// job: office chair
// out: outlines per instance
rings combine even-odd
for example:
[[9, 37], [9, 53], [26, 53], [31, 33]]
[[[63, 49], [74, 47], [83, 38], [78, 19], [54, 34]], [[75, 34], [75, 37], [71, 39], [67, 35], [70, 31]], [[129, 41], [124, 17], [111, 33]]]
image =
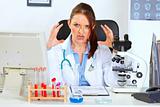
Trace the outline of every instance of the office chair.
[[[95, 26], [97, 37], [98, 35], [97, 39], [98, 37], [98, 41], [105, 41], [106, 39], [105, 33], [104, 33], [102, 28], [100, 27], [101, 23], [102, 25], [106, 24], [112, 31], [114, 36], [119, 36], [119, 29], [118, 25], [115, 21], [111, 20], [96, 20], [96, 26]], [[70, 33], [70, 29], [67, 23], [67, 20], [62, 20], [58, 23], [62, 24], [63, 22], [63, 25], [59, 31], [57, 35], [57, 39], [59, 40], [63, 39], [64, 40], [68, 37]]]

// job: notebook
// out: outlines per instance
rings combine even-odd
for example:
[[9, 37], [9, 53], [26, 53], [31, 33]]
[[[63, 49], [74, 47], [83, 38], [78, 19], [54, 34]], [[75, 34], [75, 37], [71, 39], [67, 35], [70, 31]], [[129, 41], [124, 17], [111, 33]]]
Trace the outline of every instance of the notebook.
[[81, 92], [83, 96], [109, 96], [108, 90], [107, 90], [105, 86], [70, 86], [70, 90], [73, 95], [77, 93], [79, 90]]

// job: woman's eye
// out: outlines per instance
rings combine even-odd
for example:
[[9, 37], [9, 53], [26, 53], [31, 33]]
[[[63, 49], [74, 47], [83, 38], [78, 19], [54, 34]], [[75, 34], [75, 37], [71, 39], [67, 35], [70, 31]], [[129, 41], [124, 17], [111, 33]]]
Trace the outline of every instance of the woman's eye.
[[77, 24], [74, 24], [75, 27], [79, 27], [81, 25]]
[[85, 25], [85, 28], [88, 29], [89, 29], [89, 25]]

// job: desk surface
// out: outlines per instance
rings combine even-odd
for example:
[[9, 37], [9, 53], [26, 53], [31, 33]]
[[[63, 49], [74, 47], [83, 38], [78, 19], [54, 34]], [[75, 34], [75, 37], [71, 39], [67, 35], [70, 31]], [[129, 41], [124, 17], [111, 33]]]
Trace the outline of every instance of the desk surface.
[[[110, 96], [85, 96], [84, 99], [83, 103], [79, 104], [76, 104], [76, 107], [79, 106], [94, 106], [92, 105], [97, 106], [101, 106], [112, 105], [116, 106], [117, 104], [117, 106], [121, 105], [125, 105], [129, 106], [127, 105], [133, 106], [135, 105], [140, 106], [145, 105], [143, 106], [159, 105], [160, 105], [160, 104], [150, 104], [137, 100], [130, 96], [132, 95], [128, 93], [113, 93], [109, 87], [108, 90], [110, 94]], [[11, 107], [14, 103], [14, 105], [18, 105], [22, 106], [23, 104], [23, 107], [26, 106], [35, 106], [40, 107], [38, 106], [45, 105], [47, 107], [47, 106], [51, 106], [53, 107], [54, 104], [54, 107], [56, 106], [71, 107], [72, 105], [75, 106], [75, 104], [70, 103], [68, 99], [67, 102], [67, 103], [52, 101], [31, 101], [31, 103], [28, 103], [26, 98], [19, 96], [15, 96], [12, 94], [13, 95], [6, 94], [2, 94], [1, 92], [0, 97], [0, 105], [2, 104], [7, 105], [11, 105]]]

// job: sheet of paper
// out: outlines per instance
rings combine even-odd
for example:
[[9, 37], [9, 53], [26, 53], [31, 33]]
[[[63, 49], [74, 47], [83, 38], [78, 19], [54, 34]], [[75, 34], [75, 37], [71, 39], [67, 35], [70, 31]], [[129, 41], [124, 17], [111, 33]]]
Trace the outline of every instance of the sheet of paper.
[[71, 86], [70, 89], [72, 94], [76, 93], [77, 91], [81, 91], [84, 96], [109, 96], [109, 94], [107, 90], [104, 86]]

